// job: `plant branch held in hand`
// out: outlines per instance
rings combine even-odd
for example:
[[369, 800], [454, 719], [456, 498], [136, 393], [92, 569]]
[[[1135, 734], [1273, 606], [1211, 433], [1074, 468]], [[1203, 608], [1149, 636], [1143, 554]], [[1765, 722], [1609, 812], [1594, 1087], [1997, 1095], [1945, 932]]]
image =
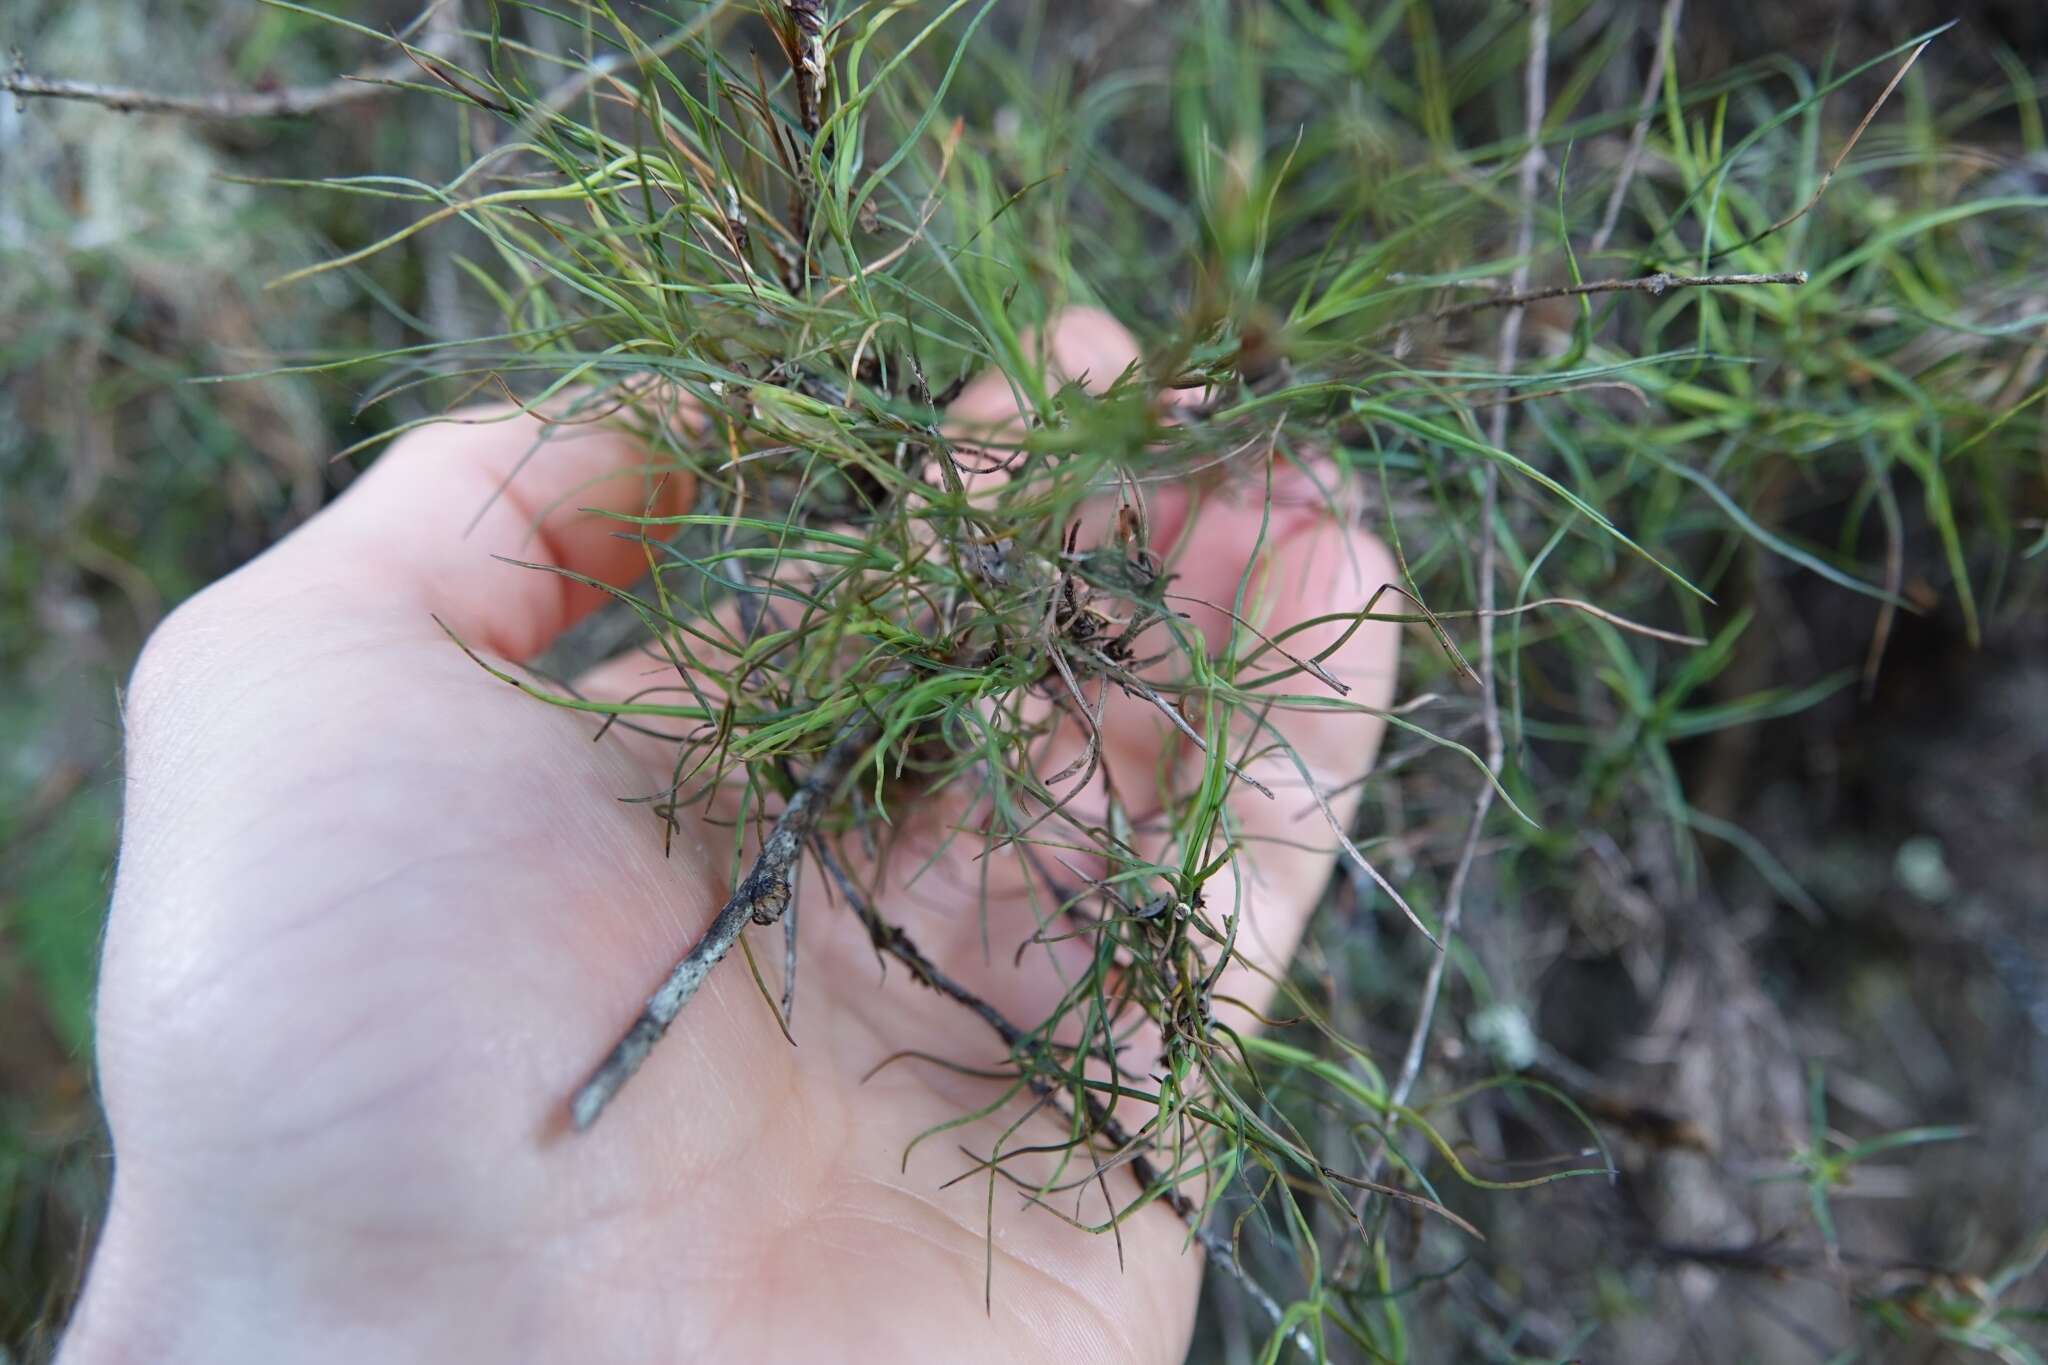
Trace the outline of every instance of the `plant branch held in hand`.
[[688, 1002], [735, 943], [748, 923], [767, 925], [779, 922], [791, 906], [797, 862], [819, 816], [874, 735], [864, 724], [842, 733], [791, 797], [751, 867], [702, 936], [677, 963], [612, 1050], [573, 1097], [570, 1111], [575, 1128], [587, 1130], [641, 1065]]

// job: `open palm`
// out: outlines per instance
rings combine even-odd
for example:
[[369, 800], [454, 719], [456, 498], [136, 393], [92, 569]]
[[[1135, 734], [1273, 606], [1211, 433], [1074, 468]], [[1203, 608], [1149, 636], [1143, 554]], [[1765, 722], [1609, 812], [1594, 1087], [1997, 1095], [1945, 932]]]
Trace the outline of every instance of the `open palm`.
[[[498, 683], [449, 643], [435, 617], [488, 656], [529, 659], [600, 599], [594, 591], [492, 559], [504, 552], [624, 583], [642, 560], [578, 505], [640, 510], [648, 490], [626, 437], [587, 429], [530, 452], [538, 429], [525, 419], [434, 428], [406, 440], [327, 513], [179, 611], [151, 642], [129, 693], [129, 800], [99, 1003], [99, 1060], [118, 1164], [113, 1206], [66, 1359], [115, 1360], [1176, 1360], [1186, 1351], [1200, 1258], [1169, 1209], [1151, 1206], [1122, 1227], [1122, 1249], [1003, 1196], [974, 1179], [942, 1189], [1014, 1114], [903, 1151], [915, 1134], [991, 1098], [988, 1085], [920, 1064], [872, 1068], [907, 1048], [988, 1066], [1002, 1050], [970, 1013], [877, 961], [864, 928], [805, 877], [796, 1043], [785, 1042], [743, 964], [726, 963], [593, 1131], [570, 1133], [563, 1101], [726, 895], [727, 833], [685, 824], [670, 850], [638, 796], [663, 785], [662, 754]], [[1012, 951], [1036, 924], [1026, 898], [997, 889], [983, 954], [979, 871], [961, 855], [876, 898], [933, 959], [1020, 1022], [1036, 1023], [1058, 991], [1054, 966]], [[1275, 623], [1356, 608], [1389, 571], [1379, 546], [1311, 502], [1265, 530], [1265, 596]], [[1249, 956], [1283, 964], [1330, 865], [1297, 798], [1239, 810], [1251, 839]], [[1177, 593], [1227, 601], [1261, 537], [1259, 508], [1219, 497], [1180, 532]], [[1279, 722], [1332, 789], [1363, 773], [1379, 737], [1372, 716], [1320, 711]], [[1050, 347], [1068, 374], [1106, 380], [1122, 369], [1130, 341], [1098, 315], [1068, 318]], [[1116, 702], [1106, 759], [1136, 783], [1151, 781], [1171, 732], [1147, 707]], [[1329, 663], [1371, 705], [1391, 687], [1392, 628], [1360, 630]], [[639, 660], [602, 667], [586, 685], [620, 695], [636, 686]]]

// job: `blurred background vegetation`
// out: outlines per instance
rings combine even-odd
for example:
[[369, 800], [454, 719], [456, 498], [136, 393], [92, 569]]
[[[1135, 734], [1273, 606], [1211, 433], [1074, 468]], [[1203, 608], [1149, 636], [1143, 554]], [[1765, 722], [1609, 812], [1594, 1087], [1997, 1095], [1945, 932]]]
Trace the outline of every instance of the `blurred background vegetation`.
[[[1515, 420], [1628, 530], [1695, 576], [1719, 604], [1679, 610], [1662, 584], [1581, 538], [1524, 537], [1525, 553], [1606, 606], [1710, 637], [1695, 654], [1644, 652], [1594, 628], [1514, 630], [1511, 789], [1545, 827], [1494, 826], [1426, 1068], [1434, 1095], [1510, 1073], [1557, 1087], [1599, 1123], [1621, 1178], [1444, 1197], [1489, 1234], [1477, 1249], [1393, 1218], [1380, 1225], [1381, 1339], [1422, 1360], [2040, 1358], [2048, 1188], [2048, 618], [2041, 601], [2048, 491], [2047, 13], [2037, 3], [1728, 3], [1683, 5], [1670, 69], [1685, 115], [1655, 118], [1615, 248], [1581, 261], [1587, 277], [1634, 273], [1686, 189], [1745, 135], [1760, 139], [1724, 193], [1766, 223], [1806, 201], [1897, 61], [1819, 101], [1813, 90], [1951, 16], [1809, 213], [1739, 269], [1811, 270], [1799, 299], [1629, 306], [1623, 355], [1697, 348], [1697, 366], [1629, 372], [1655, 423], [1617, 402], [1531, 403]], [[483, 329], [445, 228], [283, 292], [264, 281], [380, 239], [411, 219], [404, 203], [251, 185], [249, 179], [378, 173], [445, 181], [467, 162], [469, 128], [444, 102], [390, 89], [290, 118], [199, 118], [44, 99], [0, 103], [0, 1041], [0, 1359], [45, 1357], [79, 1283], [109, 1173], [89, 1069], [92, 968], [119, 813], [118, 690], [142, 638], [170, 605], [270, 543], [347, 483], [332, 451], [433, 409], [433, 390], [387, 390], [378, 369], [303, 370], [223, 385], [204, 378], [461, 337]], [[1013, 226], [1150, 340], [1171, 327], [1200, 285], [1188, 263], [1272, 244], [1276, 298], [1316, 277], [1281, 268], [1341, 231], [1392, 239], [1518, 150], [1525, 5], [1462, 0], [1260, 4], [1021, 1], [995, 9], [946, 101], [1011, 189], [1050, 183]], [[0, 44], [33, 74], [195, 95], [289, 91], [386, 65], [389, 49], [304, 12], [252, 3], [15, 0], [0, 17]], [[1662, 3], [1558, 3], [1550, 74], [1563, 178], [1535, 282], [1565, 279], [1557, 226], [1582, 250], [1601, 219], [1657, 48]], [[1393, 1070], [1428, 957], [1342, 882], [1302, 964], [1331, 1017]], [[1471, 771], [1427, 744], [1391, 744], [1363, 826], [1411, 900], [1435, 909], [1471, 803]], [[1435, 608], [1469, 607], [1471, 507], [1390, 456], [1392, 510]], [[1584, 1136], [1505, 1089], [1457, 1108], [1459, 1142], [1499, 1172], [1584, 1145]], [[1448, 276], [1505, 252], [1499, 215], [1451, 214], [1400, 265]], [[1480, 722], [1441, 653], [1417, 636], [1402, 694], [1446, 693], [1432, 727], [1470, 742]], [[1266, 1327], [1222, 1281], [1206, 1303], [1198, 1359], [1252, 1359]], [[457, 6], [335, 5], [366, 28], [460, 44]], [[1449, 376], [1470, 356], [1458, 332], [1417, 329], [1402, 363]], [[1576, 305], [1531, 309], [1530, 343], [1553, 361], [1575, 344]], [[1268, 194], [1256, 240], [1229, 230]]]

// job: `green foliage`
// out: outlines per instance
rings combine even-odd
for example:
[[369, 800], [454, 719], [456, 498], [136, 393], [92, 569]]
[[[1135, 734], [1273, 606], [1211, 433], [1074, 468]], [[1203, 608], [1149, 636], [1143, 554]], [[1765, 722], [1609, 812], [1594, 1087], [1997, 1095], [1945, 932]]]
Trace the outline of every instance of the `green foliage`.
[[[1927, 35], [1815, 70], [1786, 58], [1695, 78], [1671, 64], [1648, 104], [1643, 158], [1620, 183], [1637, 104], [1611, 98], [1601, 72], [1640, 58], [1635, 32], [1578, 0], [1555, 4], [1533, 255], [1514, 255], [1528, 6], [1479, 6], [1457, 27], [1428, 3], [1194, 3], [1097, 21], [1114, 67], [1055, 60], [1044, 8], [969, 1], [830, 7], [819, 89], [799, 88], [805, 31], [782, 5], [642, 10], [582, 0], [472, 8], [463, 54], [425, 57], [408, 86], [473, 154], [459, 171], [410, 156], [396, 134], [328, 179], [309, 143], [262, 166], [300, 177], [291, 195], [220, 189], [213, 150], [169, 124], [144, 125], [95, 183], [171, 205], [148, 232], [58, 243], [73, 210], [55, 194], [7, 200], [36, 230], [0, 247], [0, 356], [10, 375], [0, 469], [10, 491], [0, 654], [20, 660], [47, 647], [30, 586], [60, 566], [155, 592], [133, 625], [222, 566], [190, 551], [229, 504], [255, 544], [311, 486], [308, 453], [266, 468], [244, 452], [267, 421], [318, 450], [311, 385], [372, 379], [373, 442], [502, 384], [562, 422], [625, 420], [647, 438], [652, 475], [688, 469], [700, 493], [685, 515], [620, 519], [648, 549], [648, 581], [618, 604], [679, 674], [624, 704], [576, 699], [540, 677], [512, 679], [541, 699], [678, 737], [672, 786], [649, 803], [673, 814], [726, 787], [765, 801], [849, 729], [868, 736], [861, 781], [828, 821], [834, 841], [888, 843], [892, 815], [924, 788], [972, 792], [986, 818], [954, 839], [1039, 860], [1099, 856], [1094, 883], [1046, 886], [1043, 922], [1094, 947], [1065, 1000], [1013, 1045], [1011, 1085], [1057, 1095], [1073, 1118], [1068, 1179], [1089, 1171], [1106, 1115], [1144, 1115], [1157, 1166], [1117, 1217], [1185, 1189], [1287, 1302], [1260, 1330], [1270, 1360], [1304, 1339], [1399, 1361], [1417, 1351], [1414, 1298], [1481, 1250], [1465, 1230], [1516, 1189], [1611, 1170], [1600, 1125], [1547, 1080], [1427, 1048], [1413, 1097], [1395, 1069], [1429, 965], [1446, 909], [1471, 792], [1487, 781], [1473, 663], [1497, 675], [1504, 809], [1484, 827], [1486, 914], [1562, 899], [1619, 849], [1674, 903], [1702, 884], [1700, 833], [1736, 849], [1790, 905], [1814, 901], [1755, 831], [1694, 805], [1686, 746], [1869, 683], [1901, 611], [1953, 612], [1973, 637], [2038, 606], [2043, 562], [2038, 279], [2048, 198], [2037, 86], [2015, 59], [2008, 87], [1940, 99], [1924, 64], [1851, 136]], [[1202, 895], [1236, 847], [1225, 796], [1276, 742], [1260, 707], [1346, 707], [1306, 661], [1247, 627], [1216, 654], [1182, 623], [1143, 523], [1100, 548], [1069, 540], [1083, 507], [1269, 454], [1283, 468], [1329, 458], [1402, 560], [1406, 602], [1347, 613], [1415, 624], [1395, 745], [1349, 838], [1399, 895], [1352, 876], [1284, 997], [1291, 1024], [1249, 1039], [1217, 1025], [1205, 994], [1237, 914]], [[1111, 687], [1144, 687], [1210, 756], [1194, 789], [1119, 793], [1099, 822], [1065, 814], [1076, 780], [1033, 761], [1056, 715]], [[65, 817], [25, 878], [9, 863], [8, 932], [75, 1046], [110, 823], [105, 804]], [[1869, 635], [1865, 672], [1754, 686], [1758, 597], [1821, 583]], [[1872, 1310], [1889, 1325], [2032, 1361], [2019, 1289], [2039, 1254], [1980, 1285], [1936, 1284]], [[65, 504], [70, 429], [45, 406], [78, 349], [102, 358], [75, 404], [186, 455]], [[1147, 361], [1097, 395], [1051, 380], [1025, 336], [1066, 305], [1100, 303], [1141, 333]], [[1808, 273], [1806, 285], [1622, 290], [1532, 302], [1521, 362], [1500, 372], [1496, 296], [1519, 265], [1541, 286], [1656, 275]], [[382, 27], [275, 4], [233, 54], [244, 79], [309, 50], [384, 42]], [[250, 240], [296, 316], [282, 373], [248, 326], [199, 356], [185, 342], [244, 306]], [[1829, 1197], [1866, 1155], [1953, 1134], [1925, 1127], [1858, 1144], [1816, 1126], [1798, 1162], [1826, 1246], [1837, 1247]], [[992, 368], [1017, 392], [1030, 423], [957, 452], [942, 427], [950, 389]], [[1489, 1105], [1575, 1135], [1533, 1172], [1480, 1153], [1462, 1115]], [[1451, 940], [1445, 1016], [1522, 1017], [1500, 961]], [[502, 321], [467, 339], [411, 325], [436, 258]], [[405, 324], [320, 332], [347, 279]], [[1125, 1076], [1108, 1058], [1143, 1026], [1166, 1038], [1159, 1078]], [[1470, 628], [1489, 562], [1505, 615], [1497, 632]], [[149, 291], [170, 269], [220, 292], [205, 304]], [[2013, 157], [1969, 150], [1987, 118], [2016, 128]], [[263, 371], [261, 387], [176, 383], [218, 370]], [[1153, 399], [1162, 385], [1203, 400], [1169, 425]], [[336, 247], [320, 265], [291, 224], [312, 218]], [[1143, 857], [1131, 836], [1153, 805], [1167, 813]], [[1596, 230], [1619, 182], [1619, 232]]]
[[1902, 1340], [1921, 1339], [1929, 1329], [1943, 1343], [1981, 1353], [2006, 1365], [2041, 1365], [2040, 1326], [2048, 1321], [2048, 1312], [2031, 1300], [2013, 1301], [2048, 1258], [2048, 1233], [2043, 1234], [1985, 1279], [1972, 1276], [1941, 1277], [1910, 1292], [1880, 1302], [1873, 1308], [1879, 1320]]
[[1852, 1142], [1834, 1134], [1827, 1122], [1823, 1070], [1816, 1064], [1811, 1070], [1809, 1090], [1809, 1142], [1792, 1155], [1798, 1171], [1784, 1178], [1803, 1180], [1806, 1185], [1815, 1224], [1831, 1257], [1839, 1255], [1839, 1241], [1830, 1202], [1830, 1193], [1849, 1184], [1856, 1166], [1882, 1154], [1931, 1143], [1958, 1141], [1971, 1136], [1968, 1129], [1952, 1126], [1927, 1126], [1886, 1133], [1867, 1140]]
[[[1423, 6], [1189, 5], [1153, 63], [1074, 90], [993, 42], [987, 2], [837, 11], [810, 66], [804, 6], [695, 12], [667, 30], [592, 0], [561, 10], [501, 4], [469, 68], [430, 64], [442, 97], [498, 129], [472, 167], [450, 181], [354, 176], [323, 187], [413, 206], [407, 225], [290, 283], [462, 224], [473, 247], [463, 268], [505, 318], [492, 335], [432, 356], [436, 380], [456, 395], [507, 382], [558, 421], [632, 421], [663, 470], [689, 470], [700, 493], [688, 515], [620, 519], [648, 548], [647, 589], [616, 594], [678, 676], [620, 704], [512, 678], [540, 699], [675, 734], [674, 782], [653, 804], [671, 813], [735, 786], [757, 802], [849, 732], [865, 737], [864, 778], [828, 822], [832, 839], [888, 843], [892, 806], [920, 788], [972, 793], [978, 821], [950, 838], [1041, 860], [1084, 852], [1106, 869], [1077, 887], [1047, 877], [1042, 921], [1094, 947], [1064, 1000], [1012, 1044], [1013, 1084], [1063, 1098], [1079, 1163], [1120, 1109], [1144, 1115], [1152, 1182], [1098, 1229], [1182, 1188], [1287, 1248], [1303, 1287], [1268, 1344], [1343, 1335], [1372, 1357], [1404, 1357], [1385, 1211], [1405, 1201], [1460, 1236], [1436, 1179], [1498, 1192], [1603, 1170], [1562, 1160], [1530, 1179], [1486, 1176], [1438, 1126], [1480, 1091], [1428, 1074], [1415, 1106], [1328, 1019], [1343, 1000], [1305, 977], [1286, 991], [1292, 1030], [1247, 1040], [1216, 1023], [1206, 991], [1232, 950], [1238, 908], [1203, 896], [1237, 848], [1226, 799], [1250, 759], [1283, 748], [1260, 708], [1347, 707], [1314, 666], [1249, 628], [1213, 653], [1164, 596], [1172, 566], [1148, 540], [1139, 489], [1265, 451], [1284, 465], [1321, 453], [1376, 499], [1419, 617], [1355, 607], [1348, 619], [1426, 620], [1443, 651], [1414, 669], [1417, 690], [1472, 675], [1461, 621], [1494, 563], [1514, 605], [1493, 646], [1506, 748], [1496, 899], [1574, 866], [1594, 829], [1659, 844], [1693, 885], [1696, 830], [1734, 842], [1791, 895], [1804, 896], [1749, 833], [1690, 807], [1674, 749], [1692, 739], [1810, 707], [1855, 678], [1732, 693], [1720, 683], [1748, 629], [1747, 583], [1803, 572], [1876, 604], [1871, 670], [1897, 613], [1946, 597], [1971, 631], [2038, 591], [2010, 511], [2036, 474], [2018, 454], [2042, 432], [2013, 282], [2042, 267], [2041, 191], [1937, 155], [1959, 128], [1903, 73], [1934, 34], [1817, 74], [1782, 60], [1683, 88], [1672, 74], [1644, 108], [1647, 154], [1622, 187], [1621, 246], [1587, 247], [1637, 111], [1594, 106], [1593, 79], [1629, 35], [1560, 4], [1540, 138], [1558, 179], [1535, 205], [1536, 258], [1503, 254], [1525, 142], [1513, 102], [1528, 22], [1510, 5], [1452, 42]], [[1147, 697], [1209, 756], [1194, 789], [1112, 793], [1099, 821], [1067, 810], [1095, 758], [1049, 776], [1034, 761], [1053, 724], [1111, 686]], [[1146, 331], [1148, 363], [1094, 395], [1049, 380], [1026, 332], [1076, 300], [1100, 300]], [[1493, 362], [1500, 284], [1517, 266], [1576, 285], [1613, 272], [1642, 286], [1574, 296], [1533, 317], [1541, 354], [1505, 374]], [[1006, 376], [1029, 421], [965, 451], [941, 427], [948, 390], [989, 368]], [[1826, 1192], [1876, 1149], [1950, 1134], [1932, 1129], [1806, 1154], [1814, 1211], [1833, 1246]], [[1470, 704], [1439, 705], [1397, 726], [1469, 760]], [[1908, 597], [1902, 546], [1909, 522], [1933, 537], [1945, 583]], [[1444, 890], [1422, 875], [1365, 901], [1437, 923]], [[1126, 510], [1113, 544], [1076, 547], [1081, 508], [1107, 494]], [[1165, 1038], [1156, 1078], [1122, 1075], [1117, 1050], [1145, 1026]], [[1669, 288], [1663, 276], [1800, 273], [1806, 283]], [[1320, 1202], [1370, 1250], [1333, 1257], [1313, 1211]], [[1158, 386], [1207, 395], [1183, 421], [1160, 420]], [[768, 31], [790, 59], [768, 74], [740, 54]], [[1503, 1076], [1524, 1103], [1572, 1101], [1532, 1079]], [[1138, 853], [1136, 810], [1157, 803], [1156, 853]], [[1387, 813], [1403, 798], [1375, 778], [1368, 804]], [[1436, 950], [1411, 937], [1396, 962]]]

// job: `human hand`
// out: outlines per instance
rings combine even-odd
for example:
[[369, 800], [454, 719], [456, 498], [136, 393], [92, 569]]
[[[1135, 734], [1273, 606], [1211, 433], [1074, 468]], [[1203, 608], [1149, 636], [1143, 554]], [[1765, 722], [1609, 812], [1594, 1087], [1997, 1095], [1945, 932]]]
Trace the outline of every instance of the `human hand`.
[[[497, 683], [451, 643], [434, 618], [489, 657], [525, 661], [601, 600], [596, 591], [492, 559], [499, 551], [624, 585], [645, 565], [639, 549], [579, 507], [645, 510], [644, 458], [624, 435], [582, 428], [551, 441], [509, 480], [541, 432], [523, 419], [429, 428], [402, 441], [327, 512], [175, 613], [151, 640], [128, 693], [128, 800], [97, 1008], [100, 1073], [117, 1162], [113, 1203], [65, 1361], [832, 1360], [1179, 1360], [1192, 1326], [1201, 1268], [1172, 1212], [1148, 1206], [1121, 1228], [1122, 1248], [1001, 1200], [990, 1228], [985, 1184], [964, 1181], [951, 1143], [905, 1144], [988, 1097], [933, 1067], [874, 1065], [906, 1049], [986, 1064], [1000, 1054], [969, 1014], [895, 970], [879, 981], [868, 934], [806, 877], [796, 1048], [784, 1040], [743, 969], [716, 971], [639, 1075], [588, 1134], [568, 1133], [563, 1100], [725, 898], [723, 835], [688, 822], [665, 857], [661, 825], [629, 797], [666, 785], [665, 753]], [[965, 852], [877, 901], [947, 971], [1025, 1024], [1043, 1018], [1059, 985], [1038, 958], [1011, 955], [1038, 924], [1022, 892], [996, 889], [985, 957]], [[1356, 610], [1392, 570], [1380, 545], [1314, 500], [1275, 512], [1264, 539], [1270, 624]], [[1281, 800], [1235, 799], [1255, 886], [1239, 945], [1255, 963], [1282, 968], [1329, 873], [1331, 853], [1306, 848], [1298, 778], [1281, 763]], [[1257, 493], [1204, 501], [1173, 565], [1180, 594], [1228, 602], [1261, 534]], [[1345, 790], [1371, 763], [1381, 724], [1359, 712], [1313, 711], [1273, 717], [1329, 788]], [[1110, 702], [1105, 759], [1127, 788], [1149, 783], [1174, 735], [1154, 711], [1121, 697]], [[1100, 314], [1068, 314], [1049, 348], [1067, 375], [1105, 382], [1135, 354], [1130, 338]], [[1326, 663], [1370, 707], [1391, 692], [1396, 628], [1368, 623]], [[608, 697], [635, 691], [647, 662], [638, 655], [600, 667], [578, 687]], [[993, 416], [1007, 391], [984, 381], [955, 410]], [[983, 1150], [1013, 1113], [951, 1135]], [[992, 1236], [993, 1295], [982, 1298]]]

